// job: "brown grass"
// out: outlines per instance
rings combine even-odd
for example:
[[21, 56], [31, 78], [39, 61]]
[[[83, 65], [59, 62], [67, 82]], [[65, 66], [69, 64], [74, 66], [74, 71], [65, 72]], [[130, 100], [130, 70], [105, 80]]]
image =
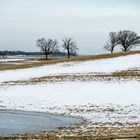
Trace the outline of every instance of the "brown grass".
[[32, 78], [28, 80], [9, 81], [7, 83], [6, 81], [1, 84], [0, 85], [0, 86], [9, 85], [13, 86], [14, 85], [22, 85], [35, 84], [43, 82], [44, 83], [49, 83], [47, 82], [51, 83], [58, 82], [75, 81], [82, 81], [80, 82], [89, 81], [111, 81], [118, 80], [116, 81], [125, 80], [131, 80], [129, 79], [134, 80], [134, 79], [136, 80], [140, 80], [140, 70], [135, 70], [135, 69], [133, 70], [129, 70], [119, 71], [111, 73], [91, 73], [84, 75], [83, 74], [77, 75], [73, 74], [73, 75], [66, 74], [66, 75], [47, 76], [35, 78]]
[[[118, 139], [133, 140], [140, 140], [140, 128], [139, 126], [137, 127], [130, 127], [126, 128], [120, 127], [97, 127], [92, 129], [88, 131], [81, 130], [79, 133], [75, 132], [76, 128], [65, 128], [61, 130], [58, 129], [58, 130], [50, 132], [43, 132], [31, 134], [20, 135], [14, 136], [0, 137], [0, 140], [33, 140], [31, 139], [38, 140], [114, 140]], [[72, 133], [73, 135], [70, 134]], [[68, 132], [68, 136], [67, 134]]]
[[21, 69], [35, 67], [46, 65], [54, 64], [64, 62], [82, 61], [91, 60], [95, 60], [102, 59], [111, 58], [123, 56], [134, 54], [140, 54], [140, 51], [130, 51], [128, 52], [122, 52], [110, 54], [105, 54], [90, 56], [84, 56], [69, 58], [70, 59], [66, 58], [58, 58], [46, 60], [42, 59], [39, 59], [39, 62], [35, 62], [28, 64], [10, 65], [0, 65], [0, 70], [8, 70]]
[[140, 71], [130, 70], [126, 70], [124, 71], [116, 72], [112, 73], [112, 76], [117, 77], [131, 77], [129, 76], [134, 77], [140, 77]]

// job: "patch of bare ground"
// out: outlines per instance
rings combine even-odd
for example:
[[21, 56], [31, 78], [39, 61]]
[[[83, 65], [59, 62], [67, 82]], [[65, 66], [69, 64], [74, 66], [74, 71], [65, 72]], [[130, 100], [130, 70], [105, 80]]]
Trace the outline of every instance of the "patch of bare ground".
[[[83, 125], [79, 125], [81, 126], [76, 126], [65, 128], [59, 128], [55, 131], [45, 132], [36, 133], [20, 135], [16, 135], [4, 137], [1, 137], [0, 140], [16, 140], [14, 139], [21, 140], [32, 140], [30, 139], [38, 140], [36, 139], [43, 140], [112, 140], [123, 140], [139, 140], [140, 138], [140, 127], [108, 127], [104, 126], [100, 127], [101, 126], [95, 127], [91, 127], [87, 128], [87, 126]], [[86, 126], [86, 130], [85, 128]]]
[[47, 60], [44, 59], [40, 59], [35, 62], [23, 64], [15, 65], [0, 65], [0, 70], [9, 70], [22, 69], [36, 67], [46, 65], [54, 64], [64, 62], [82, 61], [93, 60], [103, 59], [110, 58], [118, 57], [123, 56], [135, 54], [140, 54], [140, 51], [130, 51], [126, 52], [122, 52], [110, 54], [92, 55], [94, 56], [80, 56], [67, 59], [69, 58], [54, 58]]
[[[91, 113], [92, 118], [94, 118], [96, 122], [92, 122], [84, 119], [82, 123], [77, 125], [73, 125], [69, 127], [60, 127], [54, 131], [43, 132], [24, 134], [20, 135], [20, 134], [0, 138], [2, 140], [16, 140], [14, 139], [23, 140], [29, 139], [55, 140], [107, 140], [112, 139], [117, 140], [121, 139], [126, 140], [139, 140], [140, 138], [140, 123], [134, 122], [132, 120], [140, 116], [128, 116], [133, 118], [129, 119], [130, 120], [126, 123], [124, 118], [123, 118], [123, 114], [130, 113], [133, 111], [132, 106], [126, 106], [123, 108], [120, 106], [113, 107], [112, 105], [107, 107], [105, 106], [90, 105], [88, 106], [84, 106], [72, 108], [68, 108], [69, 112], [74, 112], [72, 113], [84, 114], [82, 113], [87, 112]], [[110, 121], [105, 121], [105, 122], [101, 120], [97, 122], [96, 118], [93, 114], [95, 113], [93, 112], [106, 114], [104, 117], [105, 119], [110, 116], [108, 115], [114, 113], [114, 118], [116, 121], [114, 122]], [[129, 110], [128, 111], [127, 113], [124, 109], [125, 109]], [[95, 115], [100, 118], [97, 114]], [[125, 115], [124, 117], [127, 118]]]

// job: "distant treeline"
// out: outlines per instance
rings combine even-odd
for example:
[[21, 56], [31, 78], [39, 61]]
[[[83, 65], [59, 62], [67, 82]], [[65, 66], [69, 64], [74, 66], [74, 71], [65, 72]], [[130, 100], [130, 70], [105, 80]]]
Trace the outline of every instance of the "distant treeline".
[[[9, 56], [18, 55], [29, 55], [27, 56], [34, 55], [44, 55], [44, 53], [42, 52], [32, 52], [18, 51], [9, 51], [5, 50], [7, 51], [0, 51], [0, 56], [6, 56], [11, 55]], [[51, 55], [54, 56], [66, 56], [68, 55], [64, 52], [63, 52], [57, 51], [59, 52], [55, 52]], [[71, 54], [74, 56], [76, 56], [76, 54]]]

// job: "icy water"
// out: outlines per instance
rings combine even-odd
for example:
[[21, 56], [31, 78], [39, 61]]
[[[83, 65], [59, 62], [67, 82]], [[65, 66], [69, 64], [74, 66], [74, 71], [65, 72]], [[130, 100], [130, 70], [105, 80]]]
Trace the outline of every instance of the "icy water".
[[69, 126], [73, 124], [79, 123], [83, 120], [71, 117], [67, 117], [60, 115], [56, 115], [47, 113], [33, 112], [13, 111], [15, 110], [0, 110], [0, 136], [14, 134], [19, 134], [31, 132], [47, 131], [55, 129], [58, 127], [64, 127]]

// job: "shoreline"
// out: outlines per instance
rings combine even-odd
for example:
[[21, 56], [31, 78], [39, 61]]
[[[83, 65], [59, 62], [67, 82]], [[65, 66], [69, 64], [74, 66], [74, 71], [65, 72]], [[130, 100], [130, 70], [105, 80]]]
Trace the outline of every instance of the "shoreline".
[[72, 117], [64, 115], [54, 114], [47, 112], [40, 112], [26, 111], [16, 110], [4, 109], [0, 109], [0, 137], [8, 137], [18, 135], [18, 134], [21, 135], [28, 133], [36, 133], [44, 131], [55, 131], [57, 128], [62, 127], [69, 127], [72, 125], [78, 124], [82, 122], [83, 121], [82, 118]]

